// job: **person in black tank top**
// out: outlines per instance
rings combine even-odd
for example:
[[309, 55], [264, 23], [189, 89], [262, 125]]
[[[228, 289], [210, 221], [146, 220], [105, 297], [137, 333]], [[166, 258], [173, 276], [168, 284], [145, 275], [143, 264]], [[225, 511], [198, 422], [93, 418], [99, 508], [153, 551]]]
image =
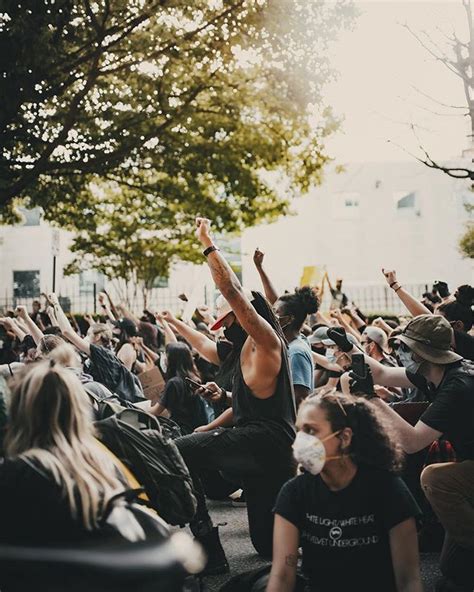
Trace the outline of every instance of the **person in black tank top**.
[[192, 475], [198, 500], [197, 512], [190, 525], [194, 535], [203, 545], [208, 556], [208, 563], [205, 571], [207, 575], [228, 572], [228, 564], [217, 532], [208, 513], [200, 475], [203, 469], [216, 469], [237, 476], [242, 482], [246, 494], [250, 536], [255, 549], [262, 557], [270, 558], [272, 553], [273, 516], [272, 510], [277, 496], [283, 484], [296, 473], [291, 447], [295, 437], [295, 403], [288, 362], [287, 344], [279, 323], [266, 299], [256, 291], [247, 295], [230, 267], [214, 245], [209, 233], [209, 220], [197, 218], [197, 236], [202, 242], [215, 283], [226, 300], [227, 310], [223, 311], [213, 328], [225, 327], [224, 336], [233, 343], [234, 355], [232, 406], [204, 431], [177, 439], [176, 443]]

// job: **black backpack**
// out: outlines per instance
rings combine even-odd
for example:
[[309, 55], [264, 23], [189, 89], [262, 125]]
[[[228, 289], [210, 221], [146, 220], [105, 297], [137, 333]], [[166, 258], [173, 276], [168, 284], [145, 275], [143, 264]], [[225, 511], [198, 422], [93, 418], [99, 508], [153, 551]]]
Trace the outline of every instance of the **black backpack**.
[[192, 482], [189, 472], [174, 442], [166, 436], [157, 418], [137, 409], [125, 409], [108, 418], [95, 422], [99, 439], [108, 448], [127, 466], [145, 489], [151, 505], [166, 522], [173, 525], [183, 525], [189, 522], [195, 514], [196, 504]]

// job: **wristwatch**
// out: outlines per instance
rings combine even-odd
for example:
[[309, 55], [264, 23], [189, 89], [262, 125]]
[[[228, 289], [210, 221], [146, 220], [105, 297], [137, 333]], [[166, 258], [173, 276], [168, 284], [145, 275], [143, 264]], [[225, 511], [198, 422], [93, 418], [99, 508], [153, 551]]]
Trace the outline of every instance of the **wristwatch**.
[[216, 245], [212, 245], [208, 247], [203, 251], [203, 256], [206, 257], [211, 253], [215, 251], [219, 251], [220, 250]]

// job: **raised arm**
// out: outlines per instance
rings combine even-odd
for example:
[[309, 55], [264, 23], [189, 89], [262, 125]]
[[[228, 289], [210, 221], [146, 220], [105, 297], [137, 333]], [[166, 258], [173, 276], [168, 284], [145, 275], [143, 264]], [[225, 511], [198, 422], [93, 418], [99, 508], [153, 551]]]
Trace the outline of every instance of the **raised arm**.
[[334, 309], [330, 314], [333, 318], [337, 319], [339, 323], [346, 331], [348, 333], [352, 334], [357, 340], [359, 343], [361, 340], [361, 336], [360, 332], [352, 327], [346, 320], [340, 309]]
[[48, 299], [53, 308], [56, 319], [63, 335], [65, 337], [76, 347], [87, 355], [90, 356], [90, 346], [89, 342], [81, 337], [75, 332], [60, 305], [56, 294], [52, 293], [48, 295]]
[[257, 349], [266, 354], [280, 353], [281, 347], [280, 341], [276, 333], [269, 323], [258, 314], [244, 293], [239, 280], [226, 260], [215, 245], [210, 233], [210, 221], [204, 218], [197, 218], [196, 223], [197, 229], [196, 234], [205, 250], [214, 247], [207, 255], [208, 264], [215, 283], [223, 296], [230, 305], [238, 321], [247, 334], [251, 337], [255, 344]]
[[359, 333], [361, 329], [363, 330], [366, 326], [366, 322], [360, 317], [355, 306], [351, 306], [353, 307], [347, 307], [342, 310], [342, 312], [347, 312], [351, 318], [355, 326], [359, 331]]
[[268, 301], [273, 305], [278, 299], [278, 294], [275, 289], [269, 277], [266, 272], [263, 268], [264, 253], [260, 251], [258, 247], [257, 247], [254, 253], [253, 258], [254, 263], [257, 270], [260, 276], [264, 290], [265, 295]]
[[121, 316], [128, 319], [132, 321], [138, 326], [140, 322], [140, 319], [133, 313], [123, 304], [122, 303], [118, 305], [117, 304], [116, 309], [119, 313], [119, 318]]
[[182, 321], [178, 320], [170, 311], [164, 311], [161, 315], [164, 320], [175, 328], [200, 355], [203, 358], [209, 362], [216, 365], [220, 365], [220, 360], [217, 351], [217, 347], [216, 343], [202, 333], [191, 327]]
[[37, 346], [40, 341], [44, 335], [36, 323], [32, 320], [27, 311], [26, 307], [19, 305], [16, 309], [16, 313], [19, 318], [24, 322], [27, 328], [29, 333]]
[[327, 272], [327, 270], [324, 277], [327, 283], [328, 287], [332, 294], [333, 288], [333, 287], [330, 281], [329, 276]]
[[103, 292], [107, 298], [109, 305], [110, 310], [113, 316], [117, 321], [120, 317], [120, 315], [115, 306], [114, 302], [113, 302], [111, 297], [108, 292], [105, 289]]
[[171, 328], [170, 324], [167, 321], [159, 312], [155, 314], [156, 319], [160, 322], [164, 332], [165, 336], [165, 345], [169, 345], [167, 344], [172, 343], [178, 342], [176, 336]]
[[383, 318], [379, 317], [372, 322], [372, 325], [381, 329], [386, 333], [389, 338], [392, 332], [393, 332], [393, 328], [388, 325]]
[[7, 317], [0, 318], [0, 325], [3, 325], [6, 331], [13, 333], [21, 343], [26, 336], [26, 333], [22, 331], [19, 325], [17, 324], [15, 319]]
[[107, 317], [108, 320], [113, 321], [118, 320], [118, 317], [115, 316], [112, 311], [109, 304], [110, 299], [105, 292], [100, 292], [98, 296], [98, 301], [100, 305], [101, 309], [103, 315]]
[[413, 296], [403, 288], [397, 279], [395, 270], [391, 270], [381, 269], [389, 286], [397, 295], [407, 309], [414, 317], [419, 315], [432, 314], [432, 312]]

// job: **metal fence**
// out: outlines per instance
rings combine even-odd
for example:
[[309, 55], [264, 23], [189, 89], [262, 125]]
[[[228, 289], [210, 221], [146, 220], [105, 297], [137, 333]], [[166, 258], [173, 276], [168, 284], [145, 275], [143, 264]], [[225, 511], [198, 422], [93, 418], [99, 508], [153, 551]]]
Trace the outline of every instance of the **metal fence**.
[[[352, 304], [353, 301], [364, 313], [381, 313], [398, 315], [406, 313], [406, 309], [397, 296], [386, 284], [375, 284], [355, 285], [349, 284], [344, 284], [343, 289]], [[77, 314], [92, 313], [99, 313], [100, 309], [94, 292], [87, 293], [73, 292], [59, 293], [60, 302], [65, 311]], [[166, 288], [159, 288], [150, 292], [147, 305], [150, 310], [163, 310], [168, 309], [178, 313], [184, 309], [186, 303], [179, 299], [179, 291]], [[14, 309], [19, 304], [27, 306], [30, 311], [34, 298], [20, 298], [12, 296], [0, 299], [0, 310]], [[428, 290], [428, 284], [404, 284], [405, 289], [417, 298], [421, 298], [422, 294]], [[206, 304], [212, 308], [216, 295], [214, 291], [204, 288], [198, 303]], [[144, 307], [142, 296], [137, 294], [136, 300], [130, 303], [130, 309], [139, 315]], [[330, 293], [326, 291], [322, 305], [322, 310], [328, 310], [331, 298]], [[119, 302], [118, 296], [115, 301]]]

